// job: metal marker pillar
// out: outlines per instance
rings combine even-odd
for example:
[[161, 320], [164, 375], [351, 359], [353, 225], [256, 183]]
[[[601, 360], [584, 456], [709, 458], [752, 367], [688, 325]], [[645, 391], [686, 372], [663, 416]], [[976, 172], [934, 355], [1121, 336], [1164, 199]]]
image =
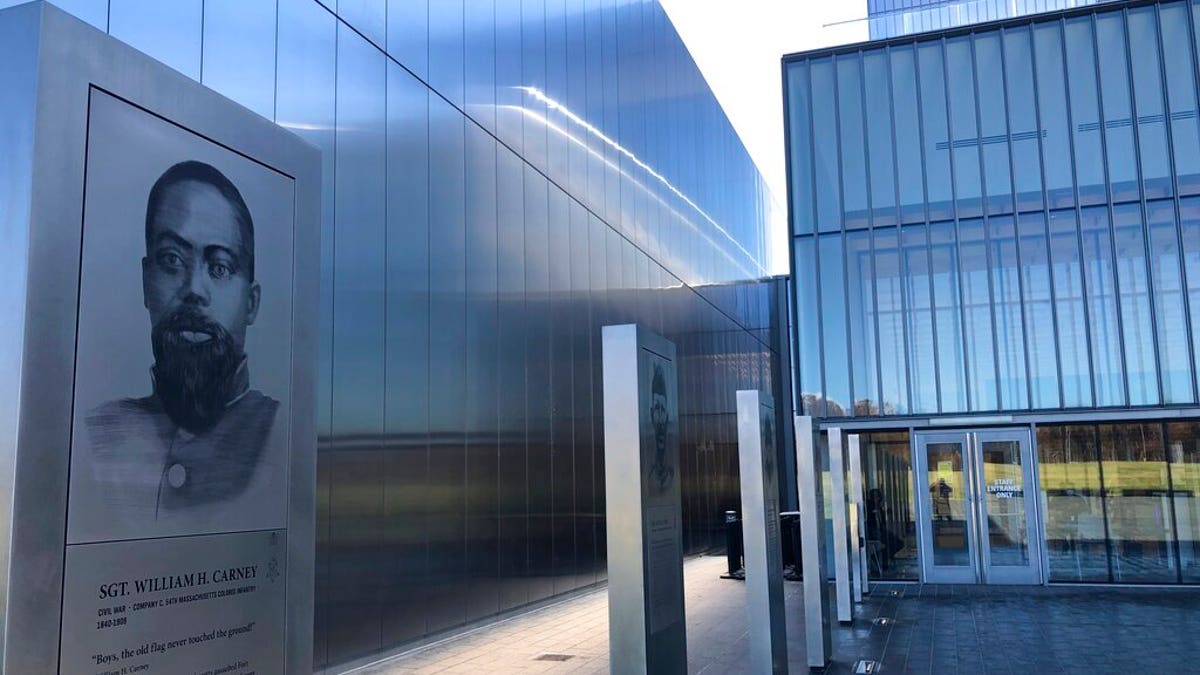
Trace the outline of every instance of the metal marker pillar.
[[831, 483], [831, 499], [835, 572], [837, 618], [840, 623], [850, 623], [853, 619], [851, 597], [851, 580], [849, 516], [846, 494], [846, 461], [841, 429], [834, 427], [827, 432]]
[[[0, 477], [0, 672], [22, 674], [256, 672], [312, 672], [317, 448], [321, 153], [300, 137], [44, 1], [14, 6], [0, 4], [0, 225], [5, 253], [0, 278]], [[225, 311], [206, 316], [205, 329], [196, 328], [189, 310], [196, 291]], [[185, 336], [210, 335], [200, 359]], [[207, 402], [205, 393], [236, 391], [237, 398]]]
[[675, 347], [671, 342], [635, 324], [602, 327], [602, 337], [610, 660], [611, 672], [618, 675], [661, 673], [669, 675], [685, 673], [687, 661], [683, 595], [678, 408]]
[[810, 668], [825, 668], [832, 657], [829, 601], [826, 589], [826, 544], [821, 455], [813, 433], [812, 417], [795, 415], [794, 424], [798, 502], [800, 513], [801, 558], [803, 571], [804, 617], [807, 662]]
[[855, 568], [855, 589], [856, 601], [861, 602], [862, 595], [870, 593], [867, 562], [867, 550], [864, 544], [867, 538], [865, 504], [864, 498], [860, 438], [859, 434], [852, 434], [847, 437], [849, 464], [850, 499], [853, 505], [854, 527], [856, 534], [852, 539], [853, 549], [855, 553], [852, 563]]
[[737, 391], [738, 447], [743, 520], [744, 562], [746, 585], [746, 602], [750, 644], [750, 672], [784, 674], [788, 672], [784, 610], [777, 467], [777, 455], [774, 406], [770, 395], [757, 391]]

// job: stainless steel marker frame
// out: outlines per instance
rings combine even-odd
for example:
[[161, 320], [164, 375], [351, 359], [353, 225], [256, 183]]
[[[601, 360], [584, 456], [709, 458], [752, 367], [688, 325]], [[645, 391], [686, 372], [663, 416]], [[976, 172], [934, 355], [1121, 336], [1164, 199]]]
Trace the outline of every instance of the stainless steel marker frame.
[[686, 672], [687, 658], [683, 590], [676, 353], [673, 343], [635, 324], [603, 326], [602, 339], [610, 660], [610, 671], [618, 675], [656, 673], [672, 675]]
[[804, 620], [807, 662], [810, 668], [825, 668], [832, 658], [830, 612], [827, 590], [825, 522], [821, 454], [813, 432], [813, 425], [811, 416], [794, 416], [794, 425], [798, 502], [800, 512], [801, 558], [803, 572]]
[[[0, 70], [0, 138], [6, 158], [0, 170], [0, 228], [9, 257], [0, 274], [0, 366], [5, 374], [0, 392], [0, 492], [9, 500], [0, 523], [0, 671], [11, 673], [51, 673], [59, 671], [72, 420], [79, 310], [86, 147], [90, 99], [96, 91], [115, 97], [295, 179], [293, 256], [291, 262], [294, 313], [279, 338], [291, 340], [291, 420], [286, 428], [291, 444], [287, 502], [285, 643], [279, 645], [289, 673], [311, 670], [315, 531], [317, 295], [319, 251], [320, 152], [291, 133], [45, 2], [0, 10], [0, 50], [6, 66]], [[137, 638], [124, 635], [113, 648], [125, 647]]]
[[829, 458], [832, 518], [832, 531], [834, 552], [837, 611], [837, 620], [842, 623], [852, 622], [851, 581], [849, 514], [847, 500], [845, 452], [841, 428], [834, 427], [827, 430]]
[[848, 504], [849, 555], [851, 574], [851, 586], [852, 602], [861, 604], [863, 594], [861, 574], [859, 567], [860, 549], [859, 506], [851, 499]]
[[855, 594], [857, 602], [861, 602], [863, 595], [870, 593], [868, 574], [866, 542], [867, 538], [865, 505], [864, 496], [860, 438], [860, 434], [850, 434], [847, 438], [849, 473], [850, 499], [854, 507], [854, 524], [857, 535], [852, 537], [852, 547], [855, 553], [852, 563], [855, 567]]
[[777, 436], [774, 427], [775, 412], [772, 399], [768, 394], [755, 390], [737, 391], [738, 448], [741, 494], [746, 601], [750, 645], [749, 672], [784, 674], [788, 673], [783, 593], [782, 555], [780, 538]]

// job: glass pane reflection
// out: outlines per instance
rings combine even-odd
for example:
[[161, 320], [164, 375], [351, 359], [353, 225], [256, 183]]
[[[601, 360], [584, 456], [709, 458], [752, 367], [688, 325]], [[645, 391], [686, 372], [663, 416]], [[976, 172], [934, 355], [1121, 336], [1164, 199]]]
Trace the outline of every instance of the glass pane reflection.
[[1181, 572], [1181, 580], [1185, 583], [1200, 583], [1200, 422], [1193, 421], [1168, 424], [1166, 438], [1174, 511], [1176, 520]]
[[1148, 583], [1175, 583], [1200, 579], [1197, 542], [1200, 538], [1200, 522], [1196, 494], [1200, 484], [1200, 423], [1193, 421], [1169, 423], [1133, 423], [1102, 425], [1047, 426], [1037, 429], [1042, 506], [1051, 581], [1098, 581]]
[[1038, 427], [1037, 439], [1041, 500], [1050, 581], [1105, 581], [1109, 579], [1106, 530], [1097, 453], [1095, 428], [1091, 426]]
[[1176, 577], [1173, 543], [1173, 522], [1167, 470], [1163, 449], [1161, 426], [1157, 424], [1100, 425], [1099, 432], [1106, 511], [1111, 540], [1113, 581], [1141, 581], [1174, 582]]
[[966, 479], [964, 471], [964, 449], [961, 443], [929, 443], [926, 447], [927, 480], [930, 508], [934, 564], [941, 566], [964, 566], [970, 564], [966, 500]]
[[981, 443], [983, 480], [990, 564], [994, 566], [1026, 566], [1029, 561], [1027, 518], [1020, 442], [1009, 441], [985, 441]]
[[915, 519], [915, 502], [911, 484], [912, 459], [908, 432], [903, 432], [862, 434], [865, 497], [866, 541], [870, 579], [916, 580], [919, 575]]

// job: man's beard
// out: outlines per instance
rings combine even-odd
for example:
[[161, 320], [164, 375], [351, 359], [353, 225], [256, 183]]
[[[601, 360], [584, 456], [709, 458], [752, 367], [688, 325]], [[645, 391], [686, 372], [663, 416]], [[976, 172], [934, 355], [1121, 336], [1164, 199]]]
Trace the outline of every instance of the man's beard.
[[[209, 430], [220, 420], [227, 404], [238, 392], [239, 383], [235, 375], [244, 356], [235, 345], [231, 334], [220, 325], [187, 308], [183, 308], [160, 320], [152, 329], [152, 343], [155, 360], [154, 371], [155, 391], [167, 414], [177, 424], [191, 433], [201, 433]], [[185, 332], [193, 337], [209, 336], [207, 340], [190, 341], [184, 337]]]

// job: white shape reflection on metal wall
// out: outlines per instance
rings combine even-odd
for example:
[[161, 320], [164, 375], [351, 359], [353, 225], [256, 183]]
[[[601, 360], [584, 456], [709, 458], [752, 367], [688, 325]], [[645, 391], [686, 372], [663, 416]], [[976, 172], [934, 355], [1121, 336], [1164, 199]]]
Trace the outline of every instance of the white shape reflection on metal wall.
[[[582, 128], [589, 135], [594, 137], [623, 155], [693, 209], [739, 251], [745, 255], [745, 260], [738, 260], [727, 247], [715, 240], [702, 228], [659, 196], [645, 184], [593, 149], [583, 139], [536, 111], [524, 106], [500, 106], [509, 109], [516, 108], [521, 114], [534, 120], [578, 146], [634, 184], [699, 235], [739, 270], [745, 279], [758, 278], [768, 275], [764, 265], [720, 224], [666, 178], [629, 150], [578, 115], [565, 105], [532, 86], [513, 87], [546, 106], [548, 111], [558, 112], [573, 124]], [[670, 251], [660, 247], [661, 254], [678, 268], [690, 268], [689, 262], [670, 255]], [[701, 278], [693, 272], [688, 278]], [[648, 232], [643, 232], [648, 237], [653, 235]]]

